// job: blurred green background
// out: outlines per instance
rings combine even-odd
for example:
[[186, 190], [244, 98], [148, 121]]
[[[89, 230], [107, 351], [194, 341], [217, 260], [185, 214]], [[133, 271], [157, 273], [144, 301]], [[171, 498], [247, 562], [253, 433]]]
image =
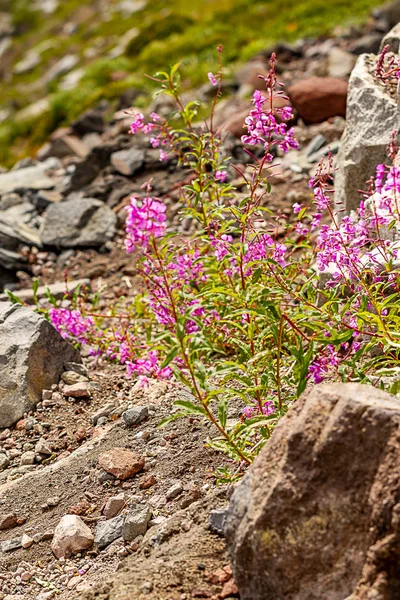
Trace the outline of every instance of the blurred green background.
[[[372, 8], [382, 3], [376, 0], [172, 0], [165, 2], [157, 0], [8, 0], [0, 0], [0, 10], [10, 19], [13, 30], [12, 41], [0, 60], [1, 93], [0, 98], [0, 164], [8, 166], [16, 159], [33, 152], [54, 128], [67, 123], [101, 99], [117, 99], [125, 89], [139, 88], [144, 92], [137, 102], [145, 105], [152, 84], [143, 77], [183, 59], [183, 85], [188, 88], [204, 84], [208, 71], [215, 69], [216, 45], [223, 44], [227, 74], [238, 65], [278, 41], [290, 42], [299, 38], [327, 35], [336, 29], [365, 21]], [[69, 57], [69, 62], [59, 74], [49, 69], [64, 57]], [[45, 97], [47, 101], [25, 112], [20, 110]]]

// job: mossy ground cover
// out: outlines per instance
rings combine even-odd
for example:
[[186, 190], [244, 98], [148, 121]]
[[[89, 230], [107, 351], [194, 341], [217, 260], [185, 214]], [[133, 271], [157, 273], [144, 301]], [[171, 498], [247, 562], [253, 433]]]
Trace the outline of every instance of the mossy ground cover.
[[[380, 4], [380, 0], [290, 0], [180, 0], [153, 0], [131, 15], [118, 10], [118, 0], [102, 3], [95, 0], [64, 0], [53, 15], [44, 15], [36, 10], [31, 0], [0, 0], [0, 10], [10, 10], [19, 35], [14, 39], [13, 64], [17, 63], [27, 52], [45, 40], [54, 42], [52, 46], [42, 51], [40, 64], [30, 73], [8, 76], [3, 85], [1, 104], [19, 109], [45, 95], [51, 95], [50, 112], [22, 124], [12, 120], [0, 126], [0, 164], [10, 165], [14, 160], [34, 150], [54, 127], [64, 124], [88, 107], [105, 98], [117, 98], [124, 89], [140, 86], [150, 93], [152, 84], [143, 77], [144, 73], [153, 74], [157, 69], [166, 68], [183, 59], [182, 77], [187, 87], [199, 85], [206, 80], [206, 73], [215, 68], [216, 46], [221, 43], [224, 47], [224, 60], [227, 68], [248, 59], [256, 53], [280, 40], [293, 41], [302, 37], [328, 35], [335, 27], [365, 21], [371, 9]], [[75, 90], [66, 92], [59, 89], [60, 78], [45, 85], [39, 84], [50, 65], [65, 54], [77, 54], [86, 74]], [[124, 33], [135, 28], [138, 34], [128, 44], [124, 55], [111, 59], [108, 52], [119, 43]], [[64, 30], [67, 24], [75, 25], [71, 30]], [[116, 82], [114, 76], [117, 71], [121, 75]]]

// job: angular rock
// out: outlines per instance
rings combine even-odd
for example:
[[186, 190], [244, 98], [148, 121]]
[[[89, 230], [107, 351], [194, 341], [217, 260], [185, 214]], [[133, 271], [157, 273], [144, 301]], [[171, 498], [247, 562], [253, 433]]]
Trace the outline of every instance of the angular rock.
[[400, 591], [399, 563], [400, 481], [399, 473], [400, 455], [399, 431], [400, 413], [400, 399], [367, 385], [351, 384], [329, 384], [314, 387], [309, 393], [305, 393], [277, 426], [271, 438], [232, 496], [225, 531], [236, 581], [242, 600], [305, 600], [325, 598], [331, 600], [365, 600], [369, 598], [398, 598]]
[[84, 158], [88, 155], [89, 150], [84, 143], [76, 137], [71, 135], [66, 135], [53, 140], [44, 151], [41, 152], [40, 159], [42, 160], [50, 156], [60, 158], [64, 158], [70, 156], [75, 156], [79, 158]]
[[45, 174], [45, 165], [42, 164], [4, 173], [0, 173], [0, 194], [22, 190], [32, 190], [49, 189], [54, 187], [54, 181]]
[[35, 453], [32, 451], [25, 451], [21, 456], [20, 461], [20, 465], [23, 466], [29, 465], [33, 465], [35, 461]]
[[90, 383], [86, 382], [82, 382], [76, 383], [72, 385], [68, 385], [64, 386], [63, 391], [64, 395], [75, 398], [81, 398], [90, 397], [91, 395], [90, 387]]
[[42, 390], [50, 388], [52, 384], [58, 383], [66, 361], [80, 361], [79, 352], [70, 344], [62, 338], [52, 325], [40, 315], [25, 307], [7, 302], [0, 302], [0, 428], [9, 427], [23, 417], [24, 413], [30, 411], [41, 400]]
[[[80, 375], [87, 377], [88, 375], [88, 370], [83, 364], [77, 363], [66, 363], [65, 366], [67, 371], [73, 371], [79, 374]], [[70, 290], [70, 283], [72, 282], [68, 282], [68, 287]], [[82, 281], [87, 281], [85, 280], [79, 280]]]
[[227, 507], [223, 507], [225, 508], [220, 508], [211, 510], [209, 518], [209, 527], [212, 532], [218, 535], [222, 536], [224, 535], [226, 520], [228, 512]]
[[133, 541], [137, 536], [145, 534], [151, 517], [151, 512], [148, 506], [136, 505], [131, 508], [130, 512], [126, 516], [123, 528], [123, 537], [125, 541]]
[[126, 448], [114, 448], [99, 455], [99, 465], [107, 472], [122, 480], [128, 479], [137, 473], [143, 468], [145, 461], [143, 457]]
[[111, 519], [117, 516], [126, 505], [125, 496], [123, 492], [115, 496], [110, 497], [106, 502], [102, 511], [104, 515], [107, 519]]
[[382, 40], [380, 47], [381, 52], [385, 46], [389, 46], [389, 52], [394, 52], [392, 53], [398, 54], [400, 49], [400, 23], [397, 23], [393, 28]]
[[342, 210], [348, 211], [358, 208], [362, 197], [358, 191], [366, 188], [366, 183], [376, 172], [376, 166], [386, 160], [386, 149], [394, 130], [399, 128], [400, 113], [396, 100], [379, 84], [375, 80], [370, 71], [371, 55], [361, 55], [358, 59], [349, 81], [349, 90], [348, 94], [346, 128], [343, 134], [337, 162], [337, 171], [335, 175], [335, 202], [337, 207]]
[[76, 371], [65, 371], [62, 375], [62, 379], [64, 383], [65, 383], [69, 386], [73, 386], [73, 385], [89, 381], [87, 376], [81, 375], [80, 374], [75, 372]]
[[45, 439], [44, 438], [40, 438], [38, 442], [36, 443], [35, 448], [35, 452], [36, 454], [40, 454], [47, 455], [48, 456], [52, 454], [52, 451], [50, 443]]
[[111, 155], [111, 163], [115, 170], [123, 175], [130, 176], [137, 172], [142, 167], [144, 162], [145, 156], [144, 150], [135, 147], [127, 149], [116, 152]]
[[167, 490], [166, 495], [167, 499], [170, 500], [174, 499], [180, 495], [182, 493], [183, 489], [182, 485], [180, 481], [177, 481]]
[[8, 540], [7, 540], [1, 543], [1, 551], [4, 552], [10, 552], [18, 549], [22, 547], [22, 537], [17, 537], [19, 538], [15, 538]]
[[[10, 462], [8, 458], [4, 453], [0, 453], [0, 471], [2, 471], [6, 469], [9, 466]], [[1, 414], [0, 417], [1, 419]]]
[[[0, 243], [3, 248], [0, 248], [4, 253], [4, 248], [15, 251], [20, 243], [38, 247], [42, 246], [38, 230], [24, 223], [13, 220], [8, 217], [3, 213], [0, 217]], [[23, 258], [20, 255], [19, 260], [23, 262]]]
[[105, 548], [109, 545], [114, 541], [122, 536], [125, 517], [124, 515], [119, 515], [106, 521], [100, 522], [97, 524], [94, 543], [97, 546], [101, 549]]
[[296, 110], [301, 118], [308, 124], [320, 123], [332, 117], [346, 115], [346, 102], [348, 85], [345, 80], [329, 77], [313, 77], [298, 82], [288, 88], [288, 95], [293, 106]]
[[24, 534], [21, 541], [22, 548], [27, 549], [31, 547], [34, 543], [34, 539], [29, 536], [30, 535]]
[[43, 244], [60, 248], [87, 247], [95, 247], [100, 246], [115, 236], [117, 217], [110, 208], [97, 199], [91, 198], [77, 198], [49, 206], [45, 214], [44, 226], [41, 232], [41, 240]]
[[71, 127], [75, 134], [79, 136], [85, 136], [83, 135], [94, 133], [101, 134], [104, 132], [105, 126], [104, 119], [101, 113], [97, 110], [91, 109], [79, 116], [76, 120], [71, 123]]
[[148, 406], [138, 406], [133, 408], [129, 409], [122, 414], [123, 419], [126, 425], [129, 426], [137, 425], [143, 421], [148, 417]]
[[116, 408], [115, 404], [113, 403], [105, 406], [98, 410], [97, 412], [92, 415], [91, 420], [93, 425], [97, 425], [98, 421], [103, 417], [108, 417]]
[[17, 516], [13, 513], [9, 513], [9, 514], [0, 516], [0, 531], [4, 530], [11, 529], [17, 526], [18, 522]]
[[94, 537], [90, 529], [82, 520], [78, 515], [64, 515], [55, 530], [51, 548], [54, 554], [57, 558], [70, 556], [78, 553], [91, 547], [94, 541]]

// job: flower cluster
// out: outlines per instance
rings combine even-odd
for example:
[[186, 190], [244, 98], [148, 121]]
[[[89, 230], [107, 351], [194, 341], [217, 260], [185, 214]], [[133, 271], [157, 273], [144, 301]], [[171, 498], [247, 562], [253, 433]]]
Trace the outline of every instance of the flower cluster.
[[127, 372], [128, 376], [137, 375], [140, 386], [144, 387], [149, 384], [149, 378], [160, 379], [168, 379], [172, 376], [172, 371], [170, 367], [160, 367], [158, 355], [156, 351], [149, 351], [145, 358], [140, 358], [133, 362], [129, 361], [127, 363]]
[[[146, 123], [144, 115], [141, 113], [137, 113], [130, 127], [130, 133], [134, 135], [141, 132], [147, 135], [152, 134], [149, 140], [150, 143], [153, 148], [167, 147], [168, 141], [163, 130], [161, 117], [157, 113], [153, 112], [149, 115], [152, 121]], [[165, 150], [162, 148], [160, 150], [160, 160], [164, 162], [168, 159]]]
[[138, 244], [143, 250], [147, 247], [151, 239], [160, 237], [164, 234], [166, 226], [166, 208], [165, 204], [150, 197], [146, 197], [139, 203], [137, 199], [133, 197], [127, 209], [126, 230], [126, 235], [125, 246], [128, 253], [132, 252]]
[[[288, 128], [288, 124], [283, 121], [289, 121], [292, 117], [292, 110], [289, 106], [274, 109], [271, 102], [268, 101], [268, 97], [264, 96], [261, 91], [256, 90], [253, 95], [253, 103], [255, 108], [250, 111], [249, 116], [245, 119], [245, 123], [248, 133], [241, 138], [244, 144], [255, 146], [262, 145], [267, 153], [266, 156], [268, 163], [273, 160], [271, 149], [273, 145], [278, 145], [285, 154], [291, 149], [298, 149], [298, 143], [294, 136], [294, 128]], [[278, 122], [279, 115], [281, 122]]]
[[[268, 416], [274, 414], [276, 411], [276, 407], [272, 401], [266, 401], [262, 403], [261, 415]], [[256, 406], [246, 406], [242, 411], [244, 416], [249, 419], [258, 414], [260, 414], [260, 410], [258, 405]]]
[[90, 317], [83, 317], [79, 310], [72, 310], [52, 307], [49, 312], [49, 316], [52, 323], [63, 338], [75, 338], [79, 343], [86, 344], [88, 339], [88, 336], [94, 326], [94, 320]]
[[317, 384], [323, 382], [327, 374], [336, 367], [340, 364], [340, 358], [338, 353], [334, 346], [327, 344], [325, 353], [321, 353], [318, 358], [313, 361], [309, 368], [309, 377], [313, 377], [314, 383]]

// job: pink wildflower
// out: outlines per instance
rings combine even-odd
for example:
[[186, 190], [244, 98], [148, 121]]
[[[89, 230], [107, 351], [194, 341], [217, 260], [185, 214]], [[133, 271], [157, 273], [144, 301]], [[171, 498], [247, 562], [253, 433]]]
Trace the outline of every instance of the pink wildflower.
[[208, 74], [208, 78], [210, 82], [213, 86], [217, 86], [218, 82], [216, 78], [213, 74], [214, 73], [210, 72]]
[[128, 253], [133, 251], [136, 245], [138, 244], [145, 248], [148, 244], [151, 238], [161, 237], [164, 233], [166, 225], [166, 206], [161, 202], [155, 200], [150, 197], [145, 197], [139, 207], [136, 197], [132, 197], [130, 206], [127, 207], [128, 215], [126, 221], [126, 233], [125, 246]]

